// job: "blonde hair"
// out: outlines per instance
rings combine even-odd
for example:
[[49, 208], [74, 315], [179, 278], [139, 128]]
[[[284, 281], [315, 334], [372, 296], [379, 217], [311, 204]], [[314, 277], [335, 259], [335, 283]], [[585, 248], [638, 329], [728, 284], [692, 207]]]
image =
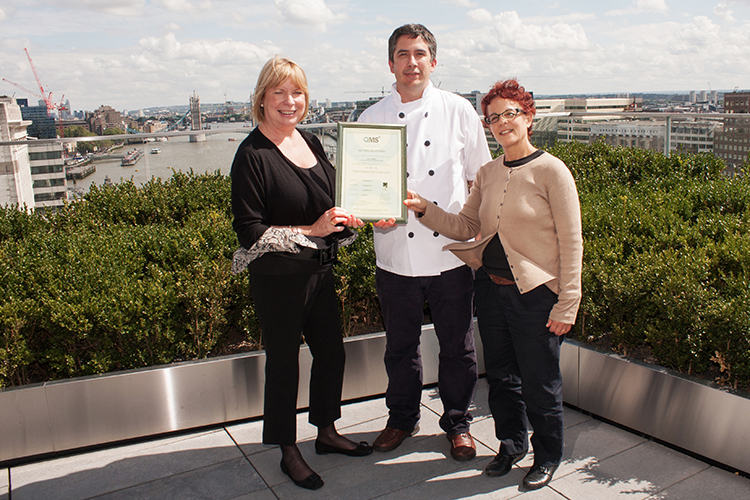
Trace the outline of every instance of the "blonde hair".
[[310, 101], [306, 76], [301, 67], [289, 59], [277, 55], [266, 62], [261, 71], [256, 85], [252, 109], [253, 116], [257, 123], [262, 123], [265, 117], [264, 109], [261, 105], [268, 90], [280, 86], [288, 77], [293, 82], [295, 86], [303, 90], [305, 97], [305, 108], [304, 113], [300, 121], [302, 121], [307, 114]]

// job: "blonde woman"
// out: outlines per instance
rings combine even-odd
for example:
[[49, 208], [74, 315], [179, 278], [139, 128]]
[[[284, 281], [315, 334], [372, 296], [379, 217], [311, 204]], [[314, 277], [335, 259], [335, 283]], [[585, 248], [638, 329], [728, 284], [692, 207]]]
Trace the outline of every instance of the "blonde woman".
[[309, 99], [306, 75], [294, 61], [276, 56], [266, 63], [259, 76], [254, 97], [253, 114], [259, 124], [239, 146], [231, 168], [233, 225], [242, 249], [235, 253], [234, 271], [238, 272], [246, 267], [251, 274], [251, 291], [261, 328], [266, 355], [263, 443], [280, 445], [282, 455], [281, 468], [299, 487], [318, 490], [323, 484], [322, 478], [307, 465], [296, 444], [296, 415], [299, 347], [303, 337], [313, 356], [309, 401], [309, 421], [319, 428], [315, 446], [317, 454], [338, 453], [353, 456], [368, 455], [373, 449], [365, 442], [356, 443], [337, 433], [334, 423], [340, 417], [341, 395], [345, 357], [332, 271], [337, 248], [351, 242], [355, 236], [347, 226], [361, 227], [363, 222], [334, 205], [335, 173], [316, 137], [296, 127], [307, 114]]

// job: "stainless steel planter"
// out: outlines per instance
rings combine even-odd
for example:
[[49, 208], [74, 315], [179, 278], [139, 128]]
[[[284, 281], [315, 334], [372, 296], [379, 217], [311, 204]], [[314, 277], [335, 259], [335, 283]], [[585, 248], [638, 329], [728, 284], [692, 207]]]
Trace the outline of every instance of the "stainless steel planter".
[[[0, 392], [0, 463], [46, 454], [262, 416], [265, 353], [252, 353], [30, 386]], [[750, 400], [662, 370], [596, 351], [569, 340], [563, 346], [561, 366], [563, 372], [565, 401], [581, 409], [745, 472], [750, 472], [750, 454], [745, 450], [750, 438]], [[384, 333], [346, 339], [347, 365], [344, 386], [344, 399], [353, 399], [383, 394], [387, 380], [382, 361], [385, 343]], [[436, 382], [438, 345], [432, 328], [430, 324], [423, 329], [422, 345], [425, 384]], [[300, 377], [299, 408], [307, 407], [311, 356], [303, 346], [300, 357]], [[475, 331], [481, 372], [484, 366], [479, 335]]]

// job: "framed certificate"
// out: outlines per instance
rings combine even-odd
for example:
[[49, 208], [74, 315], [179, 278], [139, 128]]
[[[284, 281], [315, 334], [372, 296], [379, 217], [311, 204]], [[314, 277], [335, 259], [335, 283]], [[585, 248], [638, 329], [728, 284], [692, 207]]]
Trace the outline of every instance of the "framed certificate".
[[406, 125], [386, 125], [345, 122], [338, 122], [338, 141], [336, 165], [336, 204], [366, 222], [374, 222], [384, 219], [395, 218], [397, 223], [404, 223], [407, 219], [407, 209], [403, 202], [407, 195], [406, 172]]

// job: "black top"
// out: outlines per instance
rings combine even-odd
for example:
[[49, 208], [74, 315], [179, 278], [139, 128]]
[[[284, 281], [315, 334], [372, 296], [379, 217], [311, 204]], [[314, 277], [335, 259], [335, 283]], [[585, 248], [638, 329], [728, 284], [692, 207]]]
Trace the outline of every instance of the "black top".
[[[286, 158], [276, 146], [256, 127], [239, 146], [231, 168], [233, 226], [241, 246], [249, 250], [270, 226], [288, 226], [311, 225], [327, 210], [334, 206], [335, 170], [328, 160], [318, 138], [307, 132], [297, 129], [316, 157], [318, 164], [312, 168], [300, 168]], [[283, 253], [267, 253], [251, 263], [249, 270], [269, 274], [285, 274], [289, 272], [314, 272], [318, 266], [317, 261], [293, 258]], [[328, 236], [327, 243], [352, 235], [349, 229]]]
[[[502, 244], [498, 235], [499, 234], [495, 234], [483, 251], [482, 261], [484, 270], [489, 274], [500, 276], [507, 279], [513, 280], [514, 278]], [[545, 153], [540, 149], [530, 155], [519, 160], [507, 161], [503, 160], [504, 165], [509, 168], [517, 167], [525, 164], [535, 159]]]

